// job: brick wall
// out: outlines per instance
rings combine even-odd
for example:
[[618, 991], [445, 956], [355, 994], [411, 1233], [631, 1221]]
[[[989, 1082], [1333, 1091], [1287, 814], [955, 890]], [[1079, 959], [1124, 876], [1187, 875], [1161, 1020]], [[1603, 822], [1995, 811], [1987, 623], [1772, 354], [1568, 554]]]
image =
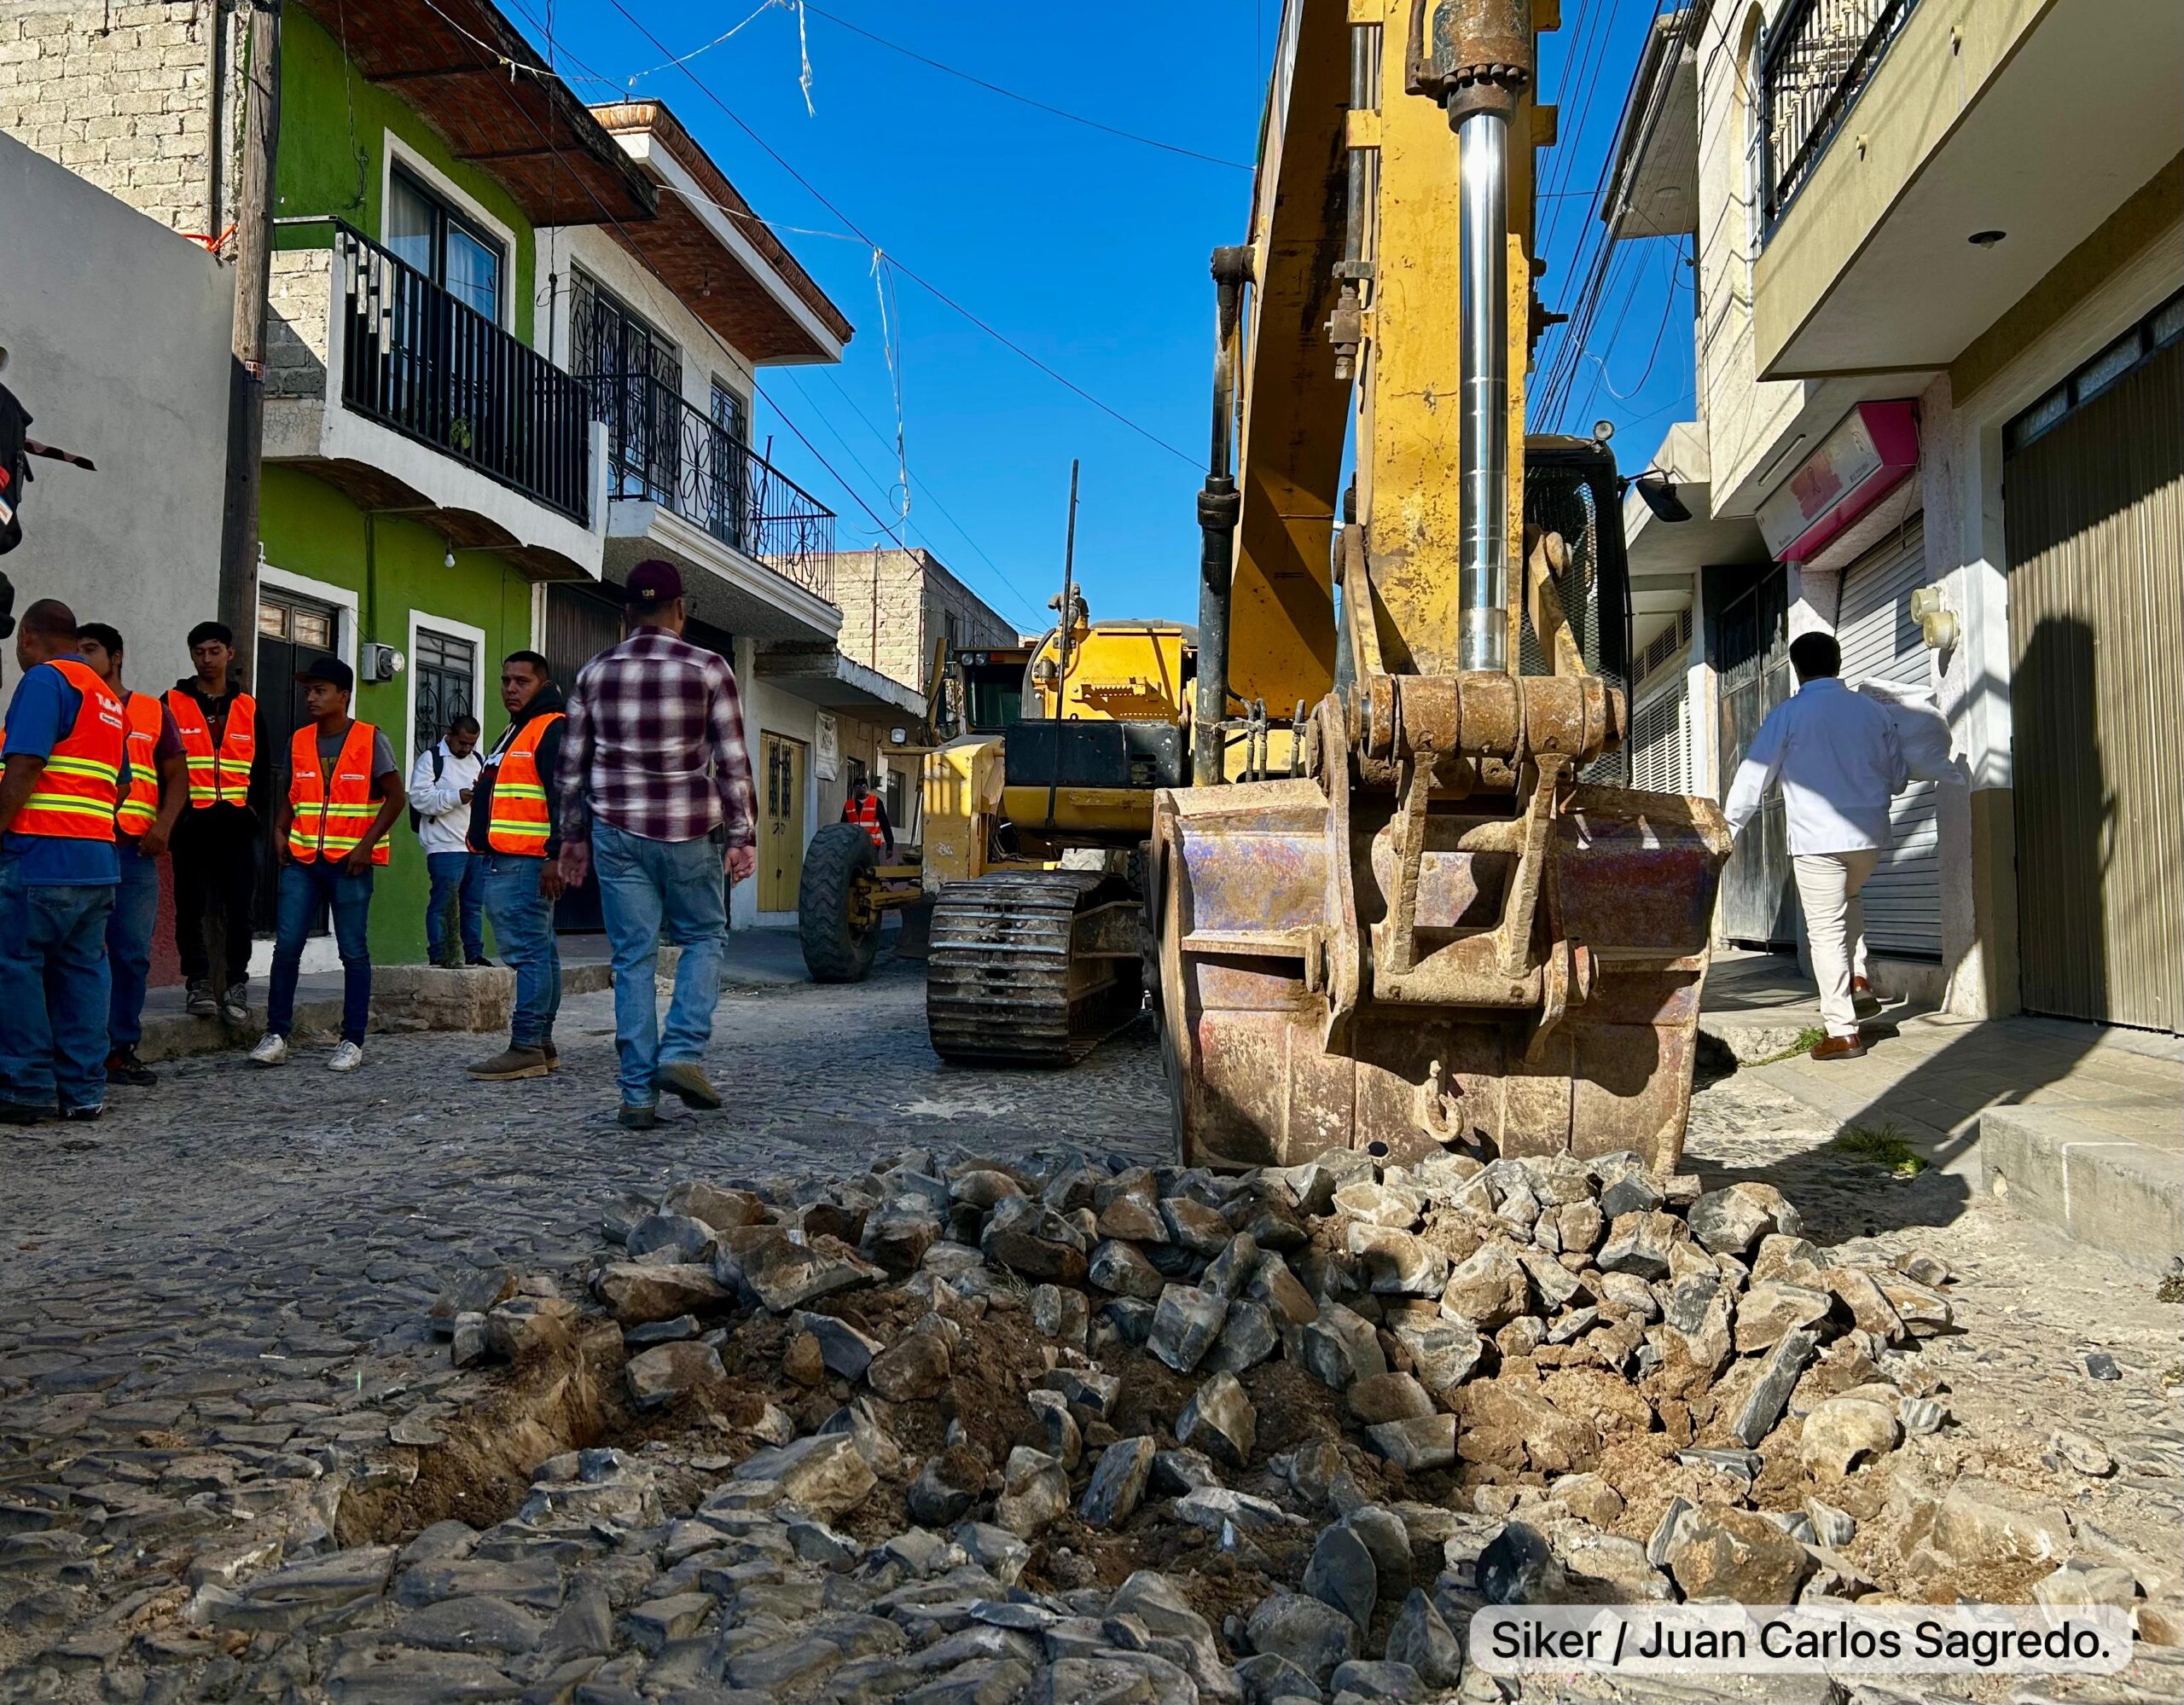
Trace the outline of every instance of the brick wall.
[[176, 230], [196, 234], [212, 230], [212, 85], [216, 32], [232, 30], [230, 16], [212, 0], [158, 0], [158, 3], [106, 3], [104, 0], [11, 0], [0, 12], [0, 128], [86, 180]]
[[268, 299], [266, 392], [270, 397], [318, 399], [326, 395], [329, 304], [335, 255], [331, 249], [276, 252], [270, 258]]
[[924, 691], [934, 645], [945, 635], [949, 614], [956, 616], [959, 646], [1012, 645], [1017, 636], [1014, 626], [973, 594], [926, 550], [885, 549], [837, 553], [833, 559], [834, 600], [844, 614], [837, 646], [842, 654], [919, 692]]

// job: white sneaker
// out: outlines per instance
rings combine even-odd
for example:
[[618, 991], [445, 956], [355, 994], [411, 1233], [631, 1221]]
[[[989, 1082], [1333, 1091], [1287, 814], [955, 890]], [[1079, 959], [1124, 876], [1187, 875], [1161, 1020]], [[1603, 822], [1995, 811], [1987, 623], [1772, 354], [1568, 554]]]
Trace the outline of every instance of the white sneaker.
[[253, 1064], [268, 1067], [276, 1066], [286, 1063], [288, 1054], [288, 1045], [285, 1037], [268, 1031], [249, 1053], [248, 1058]]
[[338, 1045], [328, 1062], [327, 1069], [331, 1071], [346, 1073], [360, 1068], [363, 1059], [363, 1050], [358, 1044], [345, 1040]]

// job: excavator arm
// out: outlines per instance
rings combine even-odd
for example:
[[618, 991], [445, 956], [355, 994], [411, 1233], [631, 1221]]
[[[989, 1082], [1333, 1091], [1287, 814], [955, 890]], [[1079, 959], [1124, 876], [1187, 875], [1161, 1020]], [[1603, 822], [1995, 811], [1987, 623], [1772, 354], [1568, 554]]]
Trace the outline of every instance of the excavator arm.
[[[1410, 1159], [1445, 1148], [1516, 1157], [1632, 1150], [1670, 1169], [1681, 1151], [1714, 895], [1729, 836], [1712, 803], [1619, 788], [1628, 607], [1617, 478], [1604, 444], [1525, 436], [1524, 382], [1534, 326], [1531, 154], [1554, 130], [1531, 96], [1536, 32], [1559, 22], [1553, 0], [1289, 0], [1269, 96], [1249, 245], [1216, 253], [1218, 323], [1213, 438], [1200, 513], [1202, 599], [1193, 786], [1157, 796], [1151, 873], [1166, 1045], [1185, 1160], [1222, 1166], [1296, 1163], [1333, 1145]], [[1306, 705], [1288, 774], [1234, 764], [1231, 728], [1291, 704]], [[1335, 490], [1345, 458], [1355, 470], [1352, 495]]]

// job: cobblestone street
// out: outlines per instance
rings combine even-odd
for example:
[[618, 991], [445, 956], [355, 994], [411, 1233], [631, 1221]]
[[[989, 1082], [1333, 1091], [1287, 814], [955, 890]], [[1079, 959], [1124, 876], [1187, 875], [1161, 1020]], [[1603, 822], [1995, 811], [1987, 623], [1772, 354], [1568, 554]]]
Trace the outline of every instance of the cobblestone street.
[[[693, 1177], [752, 1186], [782, 1176], [849, 1175], [907, 1146], [1014, 1157], [1065, 1144], [1159, 1163], [1169, 1140], [1157, 1046], [1141, 1024], [1065, 1076], [982, 1073], [940, 1067], [925, 1043], [921, 967], [886, 962], [866, 986], [731, 992], [722, 998], [708, 1068], [729, 1099], [720, 1114], [669, 1114], [656, 1134], [634, 1140], [614, 1127], [610, 997], [582, 996], [562, 1012], [563, 1070], [549, 1080], [480, 1086], [461, 1070], [491, 1039], [439, 1035], [375, 1037], [357, 1076], [329, 1078], [310, 1048], [286, 1070], [256, 1073], [229, 1055], [168, 1067], [156, 1092], [116, 1092], [112, 1116], [84, 1134], [53, 1127], [7, 1137], [0, 1249], [0, 1697], [185, 1697], [160, 1666], [189, 1641], [142, 1632], [148, 1607], [178, 1605], [187, 1583], [220, 1577], [250, 1518], [310, 1499], [329, 1531], [340, 1494], [388, 1445], [431, 1445], [435, 1421], [492, 1386], [492, 1375], [455, 1372], [425, 1315], [446, 1283], [479, 1265], [555, 1276], [573, 1298], [609, 1199]], [[2081, 1487], [2080, 1528], [2174, 1576], [2184, 1510], [2176, 1308], [2156, 1302], [2152, 1282], [2011, 1219], [1946, 1171], [1902, 1181], [1827, 1146], [1831, 1128], [1815, 1114], [1745, 1073], [1700, 1088], [1687, 1153], [1709, 1184], [1763, 1177], [1802, 1207], [1813, 1239], [1932, 1253], [1955, 1271], [1957, 1334], [1932, 1344], [1951, 1412], [1977, 1444], [1928, 1441], [1979, 1467], [2039, 1458], [2058, 1426], [2092, 1435], [2117, 1459], [2116, 1476]], [[118, 1666], [142, 1692], [102, 1692]]]

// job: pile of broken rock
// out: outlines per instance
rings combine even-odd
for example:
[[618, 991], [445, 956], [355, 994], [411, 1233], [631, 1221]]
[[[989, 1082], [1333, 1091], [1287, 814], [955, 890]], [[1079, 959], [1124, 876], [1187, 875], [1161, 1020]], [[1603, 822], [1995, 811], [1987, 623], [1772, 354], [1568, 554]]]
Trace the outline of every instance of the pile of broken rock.
[[[1344, 1151], [1304, 1166], [1228, 1175], [1060, 1157], [1040, 1169], [912, 1152], [861, 1179], [747, 1190], [695, 1182], [612, 1204], [591, 1290], [623, 1330], [626, 1393], [653, 1442], [547, 1462], [516, 1521], [595, 1551], [601, 1532], [656, 1541], [657, 1573], [609, 1609], [584, 1655], [542, 1645], [532, 1662], [566, 1659], [564, 1697], [664, 1697], [990, 1702], [1494, 1697], [1494, 1683], [1463, 1670], [1461, 1631], [1486, 1604], [1968, 1597], [2134, 1601], [2130, 1571], [2058, 1563], [2071, 1543], [2067, 1517], [2007, 1487], [1966, 1480], [1939, 1500], [1894, 1485], [1894, 1454], [1949, 1414], [1917, 1341], [1950, 1327], [1946, 1271], [1929, 1258], [1849, 1264], [1804, 1239], [1797, 1211], [1770, 1186], [1649, 1174], [1634, 1155], [1479, 1163], [1450, 1154], [1406, 1169]], [[520, 1295], [452, 1319], [458, 1360], [524, 1349], [567, 1303]], [[678, 1418], [729, 1438], [682, 1513], [664, 1505], [646, 1465]]]

